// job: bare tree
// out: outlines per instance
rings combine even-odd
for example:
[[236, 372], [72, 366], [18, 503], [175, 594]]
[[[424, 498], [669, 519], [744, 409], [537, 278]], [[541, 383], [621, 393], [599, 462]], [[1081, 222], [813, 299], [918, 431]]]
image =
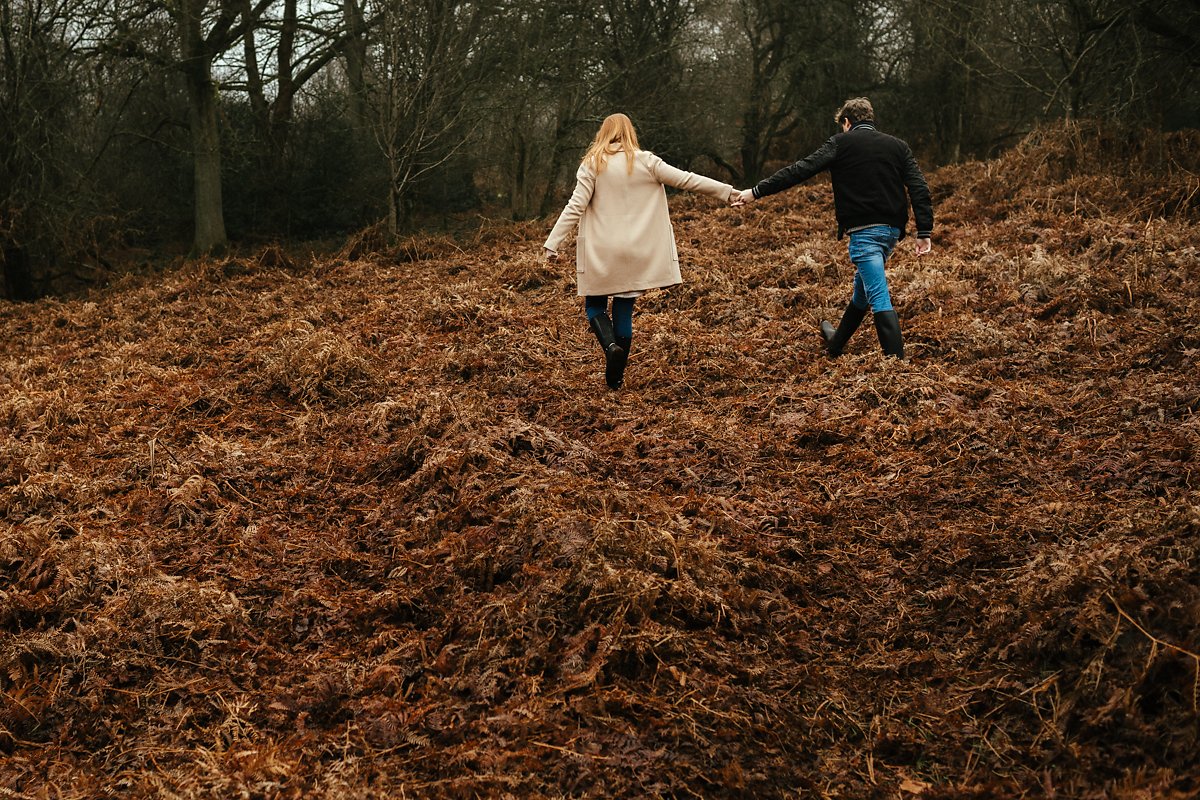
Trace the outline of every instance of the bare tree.
[[603, 77], [610, 79], [600, 95], [612, 110], [622, 110], [633, 118], [648, 141], [654, 142], [655, 149], [676, 158], [686, 158], [688, 154], [681, 152], [689, 138], [685, 120], [694, 103], [680, 92], [685, 68], [683, 60], [685, 38], [690, 24], [699, 14], [701, 3], [697, 0], [602, 0], [598, 8], [601, 25], [600, 34]]
[[908, 104], [900, 124], [908, 128], [906, 138], [911, 142], [924, 142], [930, 158], [938, 162], [958, 162], [969, 154], [976, 155], [983, 150], [997, 128], [1005, 128], [1000, 116], [1012, 117], [996, 110], [996, 103], [984, 97], [986, 69], [976, 49], [986, 18], [986, 4], [978, 0], [929, 0], [925, 2], [905, 2], [896, 7], [896, 16], [906, 28], [906, 39], [903, 45], [903, 94], [924, 98], [936, 98], [936, 102]]
[[519, 220], [546, 213], [558, 200], [556, 192], [569, 160], [582, 151], [589, 128], [600, 111], [600, 97], [619, 77], [607, 73], [603, 67], [602, 23], [589, 0], [511, 0], [501, 12], [504, 20], [503, 36], [494, 36], [485, 45], [495, 53], [492, 62], [495, 66], [478, 86], [477, 101], [487, 112], [486, 135], [480, 137], [489, 166], [482, 175], [483, 181], [506, 201], [510, 215]]
[[[187, 98], [187, 116], [192, 148], [194, 199], [194, 225], [193, 252], [199, 254], [223, 249], [228, 243], [223, 210], [221, 170], [221, 142], [219, 118], [221, 99], [219, 82], [214, 76], [214, 63], [258, 25], [275, 0], [253, 0], [253, 4], [231, 0], [171, 0], [163, 4], [155, 0], [128, 0], [111, 4], [103, 35], [107, 38], [104, 51], [180, 70]], [[168, 58], [155, 46], [165, 13], [173, 29], [175, 53]]]
[[[826, 3], [821, 0], [735, 0], [733, 22], [739, 34], [734, 54], [744, 83], [737, 109], [742, 120], [740, 150], [744, 181], [753, 182], [762, 176], [765, 162], [783, 145], [802, 133], [805, 147], [830, 130], [829, 115], [852, 92], [863, 93], [880, 83], [880, 73], [873, 72], [879, 54], [871, 48], [871, 18], [857, 2]], [[793, 150], [781, 154], [788, 158], [796, 157]]]
[[[240, 192], [255, 206], [268, 209], [267, 213], [254, 215], [264, 225], [283, 226], [286, 231], [297, 217], [304, 217], [307, 198], [297, 191], [316, 169], [310, 157], [306, 162], [302, 144], [294, 148], [293, 136], [297, 128], [310, 130], [321, 122], [303, 118], [306, 87], [319, 78], [325, 78], [330, 65], [343, 54], [350, 33], [341, 9], [317, 0], [276, 0], [242, 36], [240, 47], [231, 49], [217, 64], [225, 78], [220, 85], [223, 95], [232, 99], [244, 92], [251, 124], [236, 127], [237, 140], [226, 150], [233, 155], [230, 171], [241, 178]], [[243, 19], [254, 14], [250, 0], [239, 0]], [[322, 88], [322, 102], [329, 102], [328, 80]], [[339, 88], [347, 100], [353, 97], [343, 85]]]
[[61, 75], [69, 51], [61, 41], [63, 20], [24, 3], [0, 0], [0, 57], [4, 66], [0, 76], [0, 245], [0, 264], [3, 268], [3, 295], [15, 299], [31, 299], [36, 295], [35, 276], [29, 262], [29, 241], [38, 223], [29, 219], [38, 213], [36, 207], [46, 195], [43, 188], [53, 177], [47, 173], [55, 168], [47, 159], [54, 147], [55, 118], [61, 115], [71, 95], [66, 86], [56, 85], [55, 74]]
[[789, 34], [797, 20], [794, 5], [786, 0], [738, 0], [735, 5], [736, 22], [744, 38], [744, 62], [747, 68], [745, 100], [743, 106], [740, 150], [743, 182], [752, 183], [762, 178], [764, 164], [773, 145], [796, 128], [799, 122], [798, 111], [803, 87], [795, 64], [800, 55], [789, 41]]
[[[1070, 120], [1099, 111], [1106, 116], [1112, 116], [1114, 94], [1112, 90], [1123, 82], [1112, 68], [1128, 69], [1130, 52], [1123, 43], [1135, 4], [1127, 0], [1005, 0], [974, 9], [981, 18], [972, 28], [968, 47], [955, 47], [960, 65], [971, 65], [995, 89], [1037, 100], [1036, 118]], [[961, 33], [964, 22], [963, 6], [943, 0], [932, 0], [931, 7], [939, 21], [940, 35], [954, 39]]]
[[[242, 38], [242, 61], [238, 66], [244, 75], [244, 82], [228, 81], [222, 88], [229, 91], [245, 90], [263, 141], [275, 166], [282, 166], [299, 91], [343, 52], [350, 35], [361, 37], [366, 29], [348, 30], [345, 26], [347, 20], [338, 8], [310, 4], [301, 12], [298, 0], [282, 0], [264, 11], [255, 25], [247, 28]], [[255, 13], [250, 0], [241, 0], [242, 19], [249, 19]], [[275, 69], [262, 64], [261, 54], [267, 54]]]
[[427, 173], [446, 162], [464, 146], [476, 117], [466, 98], [487, 67], [486, 48], [480, 47], [491, 18], [491, 6], [484, 2], [453, 2], [449, 0], [383, 0], [378, 7], [366, 9], [375, 22], [363, 66], [362, 85], [350, 88], [362, 98], [364, 112], [388, 168], [387, 227], [392, 236], [408, 224], [413, 186]]
[[104, 111], [102, 86], [87, 61], [88, 31], [96, 19], [97, 7], [83, 0], [47, 0], [43, 2], [0, 0], [0, 265], [2, 296], [27, 300], [53, 288], [63, 279], [75, 279], [74, 269], [86, 253], [99, 225], [89, 181], [90, 170], [104, 149], [107, 131], [99, 130], [98, 119]]

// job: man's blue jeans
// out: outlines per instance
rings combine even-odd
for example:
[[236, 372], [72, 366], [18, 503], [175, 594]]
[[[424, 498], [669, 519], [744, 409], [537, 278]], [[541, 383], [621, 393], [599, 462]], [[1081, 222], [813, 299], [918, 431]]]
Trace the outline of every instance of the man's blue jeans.
[[893, 250], [901, 234], [900, 228], [880, 224], [849, 233], [848, 251], [850, 259], [856, 268], [851, 304], [860, 309], [870, 308], [873, 313], [893, 310], [884, 268], [885, 262]]

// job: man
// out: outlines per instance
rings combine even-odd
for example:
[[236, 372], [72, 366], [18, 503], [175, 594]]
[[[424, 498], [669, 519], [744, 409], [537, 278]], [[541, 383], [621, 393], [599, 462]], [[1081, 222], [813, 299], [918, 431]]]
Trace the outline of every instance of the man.
[[904, 238], [910, 203], [916, 226], [915, 252], [919, 256], [930, 253], [933, 222], [933, 210], [927, 183], [907, 143], [876, 130], [873, 109], [867, 98], [847, 99], [834, 118], [843, 129], [806, 158], [784, 168], [735, 197], [732, 205], [741, 205], [784, 190], [802, 182], [827, 169], [831, 172], [838, 237], [849, 234], [848, 254], [856, 269], [852, 296], [836, 329], [827, 319], [819, 323], [829, 356], [838, 357], [870, 308], [883, 353], [903, 359], [903, 341], [896, 312], [893, 308], [883, 266], [898, 241]]

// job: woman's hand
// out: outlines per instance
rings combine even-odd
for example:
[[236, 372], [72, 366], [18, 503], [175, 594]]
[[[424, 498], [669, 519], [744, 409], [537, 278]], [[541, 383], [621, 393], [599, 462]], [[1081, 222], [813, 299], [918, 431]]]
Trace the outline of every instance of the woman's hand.
[[550, 262], [554, 262], [558, 261], [559, 257], [558, 253], [548, 248], [543, 248], [543, 254], [546, 260]]

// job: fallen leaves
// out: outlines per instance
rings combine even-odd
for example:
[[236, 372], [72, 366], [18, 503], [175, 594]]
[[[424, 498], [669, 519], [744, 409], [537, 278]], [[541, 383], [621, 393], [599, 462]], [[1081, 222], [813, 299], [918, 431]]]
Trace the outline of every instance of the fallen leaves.
[[686, 284], [639, 299], [626, 389], [610, 393], [565, 264], [537, 260], [543, 224], [493, 225], [469, 243], [421, 235], [390, 248], [376, 230], [357, 235], [337, 257], [308, 261], [275, 248], [74, 299], [5, 307], [0, 314], [0, 510], [0, 787], [16, 795], [177, 797], [580, 796], [1014, 796], [1042, 792], [1123, 798], [1184, 793], [1197, 782], [1194, 654], [1200, 650], [1200, 504], [1192, 466], [1200, 441], [1195, 384], [1200, 260], [1183, 140], [1162, 143], [1175, 161], [1156, 167], [1145, 152], [1115, 181], [1117, 158], [1088, 160], [1073, 132], [1040, 135], [1006, 158], [932, 173], [943, 229], [933, 254], [918, 260], [901, 247], [888, 267], [911, 359], [883, 360], [868, 322], [837, 362], [824, 357], [815, 321], [838, 314], [851, 286], [843, 244], [811, 232], [830, 229], [828, 193], [818, 184], [735, 211], [695, 198], [673, 198]]

